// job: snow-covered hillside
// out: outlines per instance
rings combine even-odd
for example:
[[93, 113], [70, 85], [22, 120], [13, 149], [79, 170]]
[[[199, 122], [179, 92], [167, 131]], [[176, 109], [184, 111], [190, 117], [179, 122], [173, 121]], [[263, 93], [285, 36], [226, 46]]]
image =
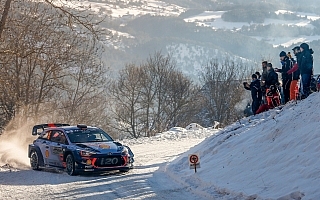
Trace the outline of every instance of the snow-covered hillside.
[[[245, 199], [251, 197], [254, 199], [302, 199], [320, 199], [319, 183], [320, 179], [320, 160], [318, 159], [320, 152], [320, 93], [315, 93], [301, 102], [290, 102], [281, 109], [278, 108], [258, 115], [243, 119], [229, 126], [217, 134], [212, 136], [187, 152], [174, 161], [167, 167], [167, 171], [173, 179], [190, 188], [196, 193], [204, 197], [212, 198], [217, 192]], [[188, 164], [187, 155], [193, 153], [200, 153], [201, 167], [196, 174], [191, 170], [187, 168]]]
[[[17, 149], [18, 141], [23, 141], [26, 136], [22, 131], [19, 140], [5, 139], [1, 135], [0, 162], [0, 189], [2, 199], [48, 199], [52, 198], [67, 199], [73, 198], [88, 199], [124, 199], [231, 199], [275, 199], [286, 200], [309, 199], [320, 199], [319, 183], [320, 179], [319, 167], [320, 139], [320, 93], [314, 93], [304, 100], [297, 102], [290, 102], [286, 105], [255, 116], [244, 118], [222, 130], [201, 127], [185, 129], [177, 127], [151, 138], [144, 138], [137, 140], [124, 140], [132, 149], [136, 156], [135, 169], [126, 174], [112, 173], [92, 175], [83, 175], [72, 177], [63, 172], [55, 171], [32, 171], [27, 165], [27, 159], [26, 146], [21, 146]], [[199, 153], [201, 167], [195, 172], [189, 168], [188, 154]]]

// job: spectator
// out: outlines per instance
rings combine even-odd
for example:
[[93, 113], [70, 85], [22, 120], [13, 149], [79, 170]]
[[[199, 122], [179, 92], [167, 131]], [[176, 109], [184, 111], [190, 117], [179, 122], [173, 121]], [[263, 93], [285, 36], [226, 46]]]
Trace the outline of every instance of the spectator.
[[301, 53], [299, 57], [298, 63], [298, 67], [300, 71], [301, 77], [302, 86], [302, 90], [300, 91], [302, 94], [302, 99], [303, 99], [309, 96], [310, 92], [310, 86], [311, 78], [313, 71], [313, 58], [312, 54], [314, 53], [312, 49], [309, 49], [309, 45], [305, 43], [303, 43], [300, 45], [300, 49]]
[[292, 77], [287, 73], [293, 66], [292, 62], [287, 55], [286, 52], [282, 51], [281, 51], [279, 55], [282, 66], [282, 68], [281, 69], [275, 68], [276, 73], [277, 72], [281, 72], [282, 80], [282, 84], [284, 99], [283, 103], [287, 103], [290, 99], [290, 88]]
[[253, 114], [255, 114], [259, 107], [261, 103], [262, 97], [261, 89], [260, 87], [260, 83], [259, 79], [258, 79], [256, 74], [252, 74], [252, 81], [249, 85], [247, 82], [244, 82], [244, 88], [248, 90], [251, 90], [252, 102], [252, 110]]
[[298, 64], [297, 61], [299, 57], [300, 49], [300, 47], [299, 46], [292, 48], [294, 55], [295, 55], [297, 60], [296, 60], [293, 58], [291, 58], [292, 64], [293, 62], [293, 67], [286, 73], [289, 75], [291, 75], [290, 93], [290, 100], [296, 100], [297, 97], [296, 90], [298, 83], [298, 81], [300, 77], [300, 72], [298, 68]]
[[267, 66], [268, 62], [267, 61], [263, 61], [262, 63], [262, 67], [261, 82], [261, 86], [262, 98], [262, 102], [265, 103], [266, 103], [265, 94], [266, 94], [266, 90], [265, 81], [267, 78]]
[[317, 80], [317, 90], [319, 93], [320, 89], [320, 75], [318, 75]]
[[271, 63], [268, 63], [267, 66], [267, 76], [265, 81], [264, 82], [264, 83], [266, 87], [267, 88], [268, 88], [272, 85], [278, 86], [279, 84], [278, 78], [278, 74], [275, 71]]
[[266, 103], [262, 104], [256, 112], [256, 114], [258, 114], [265, 111], [275, 107], [279, 105], [280, 103], [280, 97], [279, 92], [277, 88], [279, 84], [278, 79], [278, 75], [274, 70], [271, 63], [268, 63], [267, 66], [267, 79], [265, 80], [265, 84], [267, 88], [266, 93]]
[[256, 71], [258, 72], [255, 72], [256, 75], [258, 80], [261, 81], [261, 77], [260, 72]]
[[267, 76], [267, 66], [268, 62], [267, 61], [263, 61], [262, 64], [262, 71], [261, 80], [264, 81], [266, 80]]

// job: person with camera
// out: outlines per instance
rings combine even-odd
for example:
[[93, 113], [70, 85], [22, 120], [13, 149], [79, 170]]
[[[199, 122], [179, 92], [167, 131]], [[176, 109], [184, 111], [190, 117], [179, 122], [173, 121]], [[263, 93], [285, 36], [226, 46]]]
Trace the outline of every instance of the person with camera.
[[244, 84], [244, 88], [251, 91], [252, 101], [252, 110], [253, 114], [255, 114], [259, 107], [261, 103], [262, 98], [262, 94], [260, 86], [260, 81], [257, 76], [256, 74], [252, 74], [252, 80], [250, 84], [249, 84], [246, 82], [242, 83]]

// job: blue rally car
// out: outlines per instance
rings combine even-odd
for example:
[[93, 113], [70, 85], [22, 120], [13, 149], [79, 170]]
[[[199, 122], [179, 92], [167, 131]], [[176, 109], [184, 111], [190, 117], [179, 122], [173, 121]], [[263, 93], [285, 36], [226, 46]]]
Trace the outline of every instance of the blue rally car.
[[65, 169], [69, 175], [75, 175], [80, 172], [99, 171], [119, 170], [122, 172], [126, 172], [133, 168], [134, 156], [129, 147], [115, 141], [105, 132], [100, 128], [83, 125], [71, 126], [68, 124], [41, 124], [33, 127], [32, 135], [40, 135], [32, 144], [29, 144], [28, 156], [30, 159], [30, 163], [33, 170], [38, 170], [42, 168], [58, 168]]

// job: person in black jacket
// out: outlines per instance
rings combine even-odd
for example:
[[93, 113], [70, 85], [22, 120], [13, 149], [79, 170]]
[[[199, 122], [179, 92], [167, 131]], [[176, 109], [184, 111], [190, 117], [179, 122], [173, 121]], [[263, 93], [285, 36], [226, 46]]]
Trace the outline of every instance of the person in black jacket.
[[277, 88], [279, 87], [278, 75], [274, 70], [271, 63], [268, 63], [267, 66], [267, 73], [266, 80], [262, 82], [265, 84], [265, 85], [267, 89], [266, 92], [266, 103], [262, 104], [256, 112], [255, 114], [258, 114], [265, 111], [273, 108], [279, 105], [280, 103], [280, 96]]
[[266, 88], [270, 88], [271, 85], [278, 86], [279, 84], [278, 78], [278, 74], [275, 72], [274, 68], [273, 68], [271, 63], [268, 63], [267, 66], [267, 74], [266, 79], [267, 80], [263, 81], [266, 87]]
[[262, 68], [261, 80], [264, 81], [265, 81], [265, 80], [267, 76], [267, 66], [268, 62], [267, 61], [263, 61], [261, 64]]
[[287, 103], [290, 99], [290, 88], [292, 77], [287, 72], [293, 67], [293, 63], [292, 62], [287, 55], [286, 52], [282, 51], [281, 51], [279, 55], [282, 64], [282, 68], [281, 69], [275, 68], [276, 73], [277, 72], [281, 72], [282, 78], [282, 84], [284, 99], [284, 103]]
[[313, 71], [313, 58], [312, 54], [314, 53], [312, 49], [309, 49], [309, 45], [305, 43], [302, 43], [300, 46], [300, 51], [301, 51], [298, 62], [298, 67], [300, 71], [301, 77], [302, 86], [302, 90], [300, 91], [302, 94], [302, 98], [304, 98], [308, 97], [311, 92], [310, 91], [310, 86], [311, 78]]
[[244, 82], [244, 88], [251, 91], [252, 101], [252, 110], [253, 114], [256, 114], [256, 112], [258, 109], [261, 103], [262, 98], [262, 94], [260, 86], [260, 81], [257, 76], [256, 74], [252, 74], [252, 81], [249, 85], [247, 82]]
[[261, 64], [262, 68], [261, 80], [261, 87], [263, 99], [261, 100], [265, 103], [266, 103], [265, 98], [264, 99], [266, 90], [265, 81], [267, 77], [267, 66], [268, 62], [267, 61], [263, 61]]

